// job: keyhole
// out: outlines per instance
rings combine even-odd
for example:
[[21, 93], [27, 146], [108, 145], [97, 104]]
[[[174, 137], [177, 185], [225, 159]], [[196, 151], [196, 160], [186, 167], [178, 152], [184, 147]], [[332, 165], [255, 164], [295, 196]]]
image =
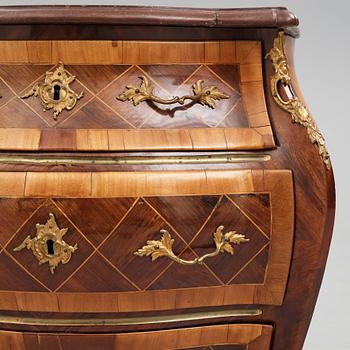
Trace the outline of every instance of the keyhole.
[[47, 246], [47, 251], [49, 255], [54, 255], [54, 241], [50, 239], [49, 238], [46, 242]]
[[54, 90], [53, 99], [57, 101], [60, 100], [60, 94], [61, 86], [59, 85], [54, 85]]

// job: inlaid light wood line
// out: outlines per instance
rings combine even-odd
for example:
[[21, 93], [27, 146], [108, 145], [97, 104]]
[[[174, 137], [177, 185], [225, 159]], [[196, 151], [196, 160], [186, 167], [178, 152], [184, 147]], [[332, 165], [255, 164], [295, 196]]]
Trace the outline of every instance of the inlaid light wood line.
[[96, 250], [96, 254], [97, 254], [103, 258], [106, 262], [107, 263], [125, 279], [139, 291], [141, 291], [143, 290], [128, 277], [116, 266], [108, 259], [98, 250]]
[[[228, 196], [226, 196], [227, 199], [240, 211], [241, 211], [244, 216], [258, 229], [260, 233], [264, 235], [270, 242], [271, 238], [272, 237], [270, 237], [257, 225], [253, 219], [251, 219], [249, 215], [236, 203]], [[271, 215], [272, 209], [271, 207], [270, 211], [270, 215]], [[269, 196], [271, 196], [271, 194], [269, 191]]]
[[[144, 289], [145, 291], [149, 289], [171, 266], [176, 263], [173, 261], [171, 261], [170, 265], [169, 265], [165, 268], [163, 270], [160, 274], [155, 277], [153, 281], [148, 284]], [[225, 284], [211, 269], [206, 263], [202, 263], [204, 264], [202, 266], [206, 267], [206, 268], [210, 274], [211, 273], [214, 278], [222, 285], [226, 285]], [[177, 255], [181, 257], [181, 256], [188, 248], [198, 259], [199, 257], [199, 256], [193, 249], [193, 248], [188, 245], [178, 254]]]
[[[4, 250], [2, 253], [5, 254], [14, 262], [24, 271], [32, 278], [41, 286], [49, 292], [51, 293], [53, 291], [48, 287], [36, 277], [24, 266], [16, 259], [5, 249]], [[20, 293], [24, 291], [22, 291], [17, 292]], [[13, 293], [13, 291], [10, 292]], [[39, 293], [41, 292], [36, 292]]]
[[[20, 91], [18, 95], [20, 95], [24, 93], [34, 85], [35, 83], [45, 79], [46, 74], [44, 73], [38, 77], [38, 78], [34, 80], [30, 83], [25, 88]], [[47, 67], [47, 71], [50, 72], [54, 71], [57, 68], [58, 64], [59, 63], [56, 63], [52, 65], [51, 64], [47, 65], [43, 65]]]
[[56, 292], [64, 286], [79, 270], [95, 255], [96, 251], [97, 250], [93, 247], [92, 251], [81, 263], [67, 278], [65, 278], [61, 284], [52, 291], [55, 292]]
[[57, 334], [56, 339], [58, 340], [59, 350], [64, 350], [61, 339]]
[[[43, 74], [33, 81], [25, 88], [18, 93], [14, 90], [10, 84], [4, 79], [2, 77], [2, 80], [4, 83], [11, 91], [15, 96], [14, 95], [14, 99], [16, 98], [18, 99], [28, 107], [31, 111], [35, 113], [35, 115], [39, 117], [46, 125], [46, 126], [50, 126], [50, 124], [34, 109], [23, 99], [22, 100], [20, 96], [29, 89], [37, 82], [45, 78], [45, 74]], [[48, 71], [52, 71], [57, 65], [55, 65], [55, 66], [49, 69], [48, 70]]]
[[222, 193], [218, 199], [218, 200], [213, 208], [206, 219], [200, 227], [198, 231], [196, 232], [194, 236], [189, 243], [189, 245], [191, 245], [202, 231], [204, 227], [205, 227], [208, 222], [212, 217], [217, 209], [221, 203], [224, 195]]
[[203, 66], [203, 64], [198, 63], [198, 67], [196, 67], [192, 73], [176, 88], [176, 92], [177, 91], [182, 87], [197, 73]]
[[[179, 89], [187, 83], [187, 82], [204, 66], [199, 64], [194, 70], [181, 84], [176, 87], [174, 95], [175, 94], [176, 94]], [[166, 93], [170, 95], [170, 92], [168, 91], [157, 82], [146, 72], [139, 66], [136, 67], [139, 69], [151, 80], [161, 89], [165, 91]], [[148, 121], [152, 119], [156, 112], [154, 111], [152, 111], [148, 117], [138, 126], [138, 128], [142, 128], [142, 126], [146, 124]], [[193, 143], [191, 139], [192, 145], [193, 148]]]
[[[145, 75], [151, 82], [152, 83], [158, 87], [164, 93], [169, 95], [171, 93], [158, 82], [148, 73], [144, 70], [143, 70], [141, 66], [137, 65], [134, 66], [140, 71], [140, 76], [143, 75]], [[132, 83], [135, 85], [138, 85], [139, 81], [136, 81]]]
[[214, 128], [218, 128], [220, 124], [224, 122], [224, 121], [231, 112], [236, 109], [239, 103], [240, 101], [241, 103], [241, 98], [239, 98], [228, 112], [224, 114], [223, 118], [214, 126]]
[[[157, 210], [153, 207], [149, 201], [147, 201], [147, 197], [143, 197], [143, 199], [149, 206], [165, 223], [167, 225], [171, 228], [171, 230], [175, 232], [185, 246], [185, 248], [176, 255], [180, 256], [188, 249], [193, 254], [198, 258], [199, 258], [198, 254], [194, 251], [190, 245], [184, 240], [182, 236]], [[170, 265], [169, 265], [160, 272], [144, 289], [145, 290], [149, 289], [173, 264], [174, 263], [172, 260]], [[207, 268], [216, 280], [217, 279], [220, 284], [224, 285], [224, 284], [207, 266]]]
[[[170, 92], [162, 86], [155, 80], [146, 72], [140, 67], [140, 66], [136, 65], [135, 66], [141, 73], [147, 77], [155, 85], [164, 93], [170, 95]], [[156, 114], [155, 110], [151, 110], [153, 111], [150, 111], [148, 117], [145, 118], [137, 127], [137, 129], [142, 129], [143, 124], [144, 125], [156, 115]], [[135, 84], [136, 86], [138, 82], [135, 82]], [[159, 93], [159, 92], [160, 91], [156, 92]]]
[[[94, 97], [97, 95], [81, 82], [77, 76], [75, 79], [76, 83], [77, 82], [92, 95], [91, 96], [89, 99], [82, 99], [82, 101], [79, 101], [79, 105], [78, 103], [75, 109], [62, 121], [57, 123], [57, 125], [63, 124], [66, 120], [68, 120], [76, 114], [85, 106], [90, 102], [91, 102]], [[75, 76], [75, 75], [65, 68], [67, 71], [71, 76]]]
[[[96, 247], [96, 250], [99, 251], [100, 255], [104, 256], [103, 255], [99, 250], [103, 244], [107, 241], [112, 234], [120, 225], [133, 209], [138, 202], [140, 198], [141, 197], [137, 197], [134, 201], [130, 207], [118, 222], [106, 236]], [[107, 258], [104, 259], [108, 260]]]
[[[189, 246], [193, 243], [198, 236], [199, 236], [203, 229], [209, 221], [213, 216], [215, 212], [221, 203], [224, 196], [225, 195], [221, 195], [218, 200], [211, 212], [210, 212], [208, 216], [197, 232], [189, 243]], [[203, 264], [216, 279], [218, 280], [221, 285], [225, 285], [225, 283], [220, 279], [206, 262], [203, 263]], [[195, 253], [193, 249], [191, 248], [197, 257], [199, 258], [199, 256]]]
[[[100, 247], [100, 245], [96, 246], [91, 243], [79, 229], [79, 228], [75, 226], [75, 225], [59, 207], [52, 201], [52, 202], [58, 209], [74, 227], [87, 241], [91, 246], [92, 247], [92, 251], [90, 255], [82, 262], [76, 270], [72, 272], [72, 274], [65, 279], [55, 290], [55, 292], [56, 292], [63, 287], [62, 286], [66, 283], [83, 267], [93, 256], [97, 251], [98, 253], [98, 247]], [[124, 218], [124, 217], [117, 223], [119, 224], [121, 223]], [[99, 252], [102, 257], [103, 255], [103, 254]], [[113, 231], [113, 229], [110, 233], [110, 235]], [[104, 258], [107, 260], [109, 259]], [[132, 206], [133, 207], [134, 203]], [[109, 236], [108, 234], [107, 237]]]
[[[167, 265], [152, 281], [142, 290], [146, 291], [163, 275], [164, 275], [165, 272], [168, 271], [169, 268], [175, 264], [175, 262], [171, 260], [169, 260], [169, 265]], [[185, 252], [188, 248], [186, 247], [177, 255], [179, 256]]]
[[[188, 249], [192, 250], [188, 245], [187, 243], [177, 231], [161, 214], [147, 201], [146, 197], [142, 197], [141, 199], [163, 220], [165, 224], [169, 226], [171, 230], [175, 232], [177, 236], [176, 238], [178, 238], [183, 242], [184, 246], [184, 247], [179, 254], [180, 255]], [[157, 280], [173, 265], [174, 261], [170, 261], [170, 264], [159, 273], [144, 289], [145, 290], [146, 290]]]
[[[86, 98], [86, 96], [82, 96], [85, 98], [83, 98], [77, 103], [75, 107], [64, 120], [60, 121], [58, 118], [58, 122], [56, 125], [58, 126], [62, 124], [63, 124], [64, 121], [69, 120], [74, 117], [77, 113], [81, 111], [81, 109], [93, 100], [95, 96], [93, 93], [89, 98]], [[83, 86], [83, 88], [84, 88], [90, 92], [89, 88], [88, 90], [76, 77], [76, 81], [80, 83], [79, 84]]]
[[225, 80], [220, 76], [213, 70], [211, 69], [209, 65], [205, 65], [206, 68], [219, 80], [231, 90], [235, 92], [241, 96], [241, 93], [238, 91]]
[[[202, 230], [203, 228], [207, 223], [213, 215], [216, 209], [219, 205], [223, 196], [220, 196], [212, 211], [211, 211], [209, 215], [200, 228], [196, 233], [190, 242], [188, 244], [183, 238], [182, 240], [186, 245], [187, 247], [181, 251], [179, 255], [183, 254], [184, 253], [186, 249], [188, 249], [198, 258], [199, 258], [198, 254], [195, 252], [191, 246], [191, 244]], [[225, 285], [225, 284], [214, 272], [205, 262], [204, 264], [205, 266], [213, 276], [221, 285]], [[169, 269], [174, 263], [173, 261], [169, 266], [154, 279], [145, 289], [147, 289], [158, 279], [163, 275], [165, 271]], [[168, 223], [168, 224], [182, 239], [182, 236]], [[151, 204], [149, 205], [155, 210], [152, 206]], [[164, 218], [162, 219], [166, 221]]]
[[95, 246], [88, 238], [70, 218], [59, 205], [52, 199], [54, 198], [50, 198], [49, 200], [52, 205], [57, 208], [57, 209], [61, 214], [61, 215], [65, 217], [66, 219], [74, 228], [92, 247], [95, 248]]
[[[17, 98], [16, 94], [15, 96], [13, 96], [6, 102], [2, 105], [0, 106], [0, 110], [6, 106], [11, 102]], [[4, 83], [6, 85], [2, 78], [0, 76], [0, 78]]]
[[110, 110], [125, 122], [129, 125], [130, 125], [131, 128], [135, 129], [136, 127], [127, 119], [119, 113], [109, 105], [103, 100], [99, 97], [99, 95], [98, 93], [95, 97], [95, 98]]
[[[98, 96], [100, 94], [117, 80], [120, 78], [135, 66], [131, 65], [130, 67], [126, 69], [126, 70], [116, 77], [103, 88], [97, 93], [95, 93], [91, 90], [82, 82], [78, 79], [77, 79], [82, 86], [96, 99], [110, 110], [116, 115], [129, 125], [130, 125], [131, 128], [135, 128], [135, 127], [130, 121], [126, 119], [108, 104]], [[60, 125], [65, 123], [66, 119], [61, 122]], [[88, 101], [91, 102], [92, 98]]]
[[[113, 79], [105, 86], [98, 92], [96, 93], [96, 97], [97, 96], [103, 92], [113, 84], [119, 79], [122, 77], [135, 67], [135, 65], [133, 64], [125, 64], [125, 66], [129, 66], [126, 70], [119, 75], [117, 76]], [[116, 92], [116, 96], [118, 93], [119, 92]]]
[[153, 207], [151, 203], [147, 200], [147, 197], [142, 197], [142, 201], [143, 199], [149, 207], [165, 222], [165, 224], [169, 226], [172, 231], [174, 231], [181, 240], [185, 245], [187, 248], [191, 248], [190, 247], [186, 241], [183, 238], [180, 232], [177, 231], [162, 215], [157, 209]]
[[11, 102], [17, 98], [17, 96], [12, 96], [10, 99], [1, 106], [0, 105], [0, 110], [4, 107], [6, 106]]
[[[249, 266], [262, 251], [270, 245], [270, 242], [268, 242], [249, 260], [247, 262], [226, 284], [230, 284], [245, 268]], [[262, 285], [265, 283], [254, 283], [254, 285]], [[265, 270], [265, 274], [266, 276], [266, 272]]]
[[23, 99], [22, 98], [21, 100], [19, 96], [16, 97], [22, 101], [21, 102], [27, 106], [31, 111], [35, 113], [35, 115], [39, 117], [46, 125], [46, 126], [50, 127], [51, 126], [48, 121], [43, 118], [38, 112]]
[[21, 225], [10, 238], [3, 247], [3, 249], [7, 248], [8, 246], [16, 235], [27, 223], [38, 211], [39, 210], [45, 205], [46, 201], [45, 201], [35, 209], [29, 216]]
[[90, 255], [79, 265], [77, 269], [72, 272], [54, 291], [56, 292], [57, 291], [81, 269], [95, 253], [97, 249], [95, 247], [75, 225], [59, 207], [51, 200], [50, 200], [53, 204], [70, 223], [76, 229], [78, 233], [82, 235], [83, 237], [87, 242], [87, 243], [91, 245], [92, 249], [92, 251]]
[[[94, 312], [96, 304], [106, 305], [106, 310], [99, 311], [108, 311], [109, 305], [114, 304], [118, 299], [120, 312], [158, 310], [166, 310], [170, 308], [180, 308], [240, 304], [250, 304], [250, 303], [271, 305], [275, 304], [280, 305], [283, 300], [285, 279], [289, 270], [290, 256], [280, 249], [281, 245], [287, 249], [292, 240], [291, 234], [293, 227], [293, 216], [290, 212], [292, 188], [292, 179], [290, 171], [276, 170], [253, 170], [252, 174], [255, 180], [253, 189], [253, 193], [264, 193], [271, 191], [271, 201], [275, 216], [273, 224], [273, 239], [271, 243], [270, 264], [267, 272], [266, 285], [236, 285], [213, 287], [175, 289], [166, 291], [129, 292], [103, 293], [76, 293], [72, 294], [62, 293], [57, 294], [62, 312], [69, 312], [73, 306], [75, 312]], [[47, 294], [40, 293], [21, 293], [24, 298], [30, 295], [31, 302], [28, 311], [34, 311], [47, 310], [47, 306], [39, 302]], [[244, 189], [252, 190], [249, 182], [243, 181], [244, 187], [236, 187], [235, 194], [242, 193]], [[222, 178], [235, 182], [237, 177], [232, 175], [232, 170]], [[286, 215], [290, 215], [286, 223], [281, 219]], [[73, 304], [75, 299], [82, 301], [79, 305]], [[10, 293], [2, 293], [3, 297], [10, 296]], [[218, 190], [222, 190], [223, 186], [219, 186]], [[266, 175], [263, 181], [262, 175]], [[242, 171], [237, 172], [242, 175]], [[256, 185], [255, 181], [260, 181]]]

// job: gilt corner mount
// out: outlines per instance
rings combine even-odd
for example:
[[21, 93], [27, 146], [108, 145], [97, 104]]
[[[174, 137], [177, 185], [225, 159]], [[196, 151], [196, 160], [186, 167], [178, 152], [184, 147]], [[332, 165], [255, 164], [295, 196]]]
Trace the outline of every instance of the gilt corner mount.
[[[293, 123], [299, 124], [306, 128], [311, 143], [315, 144], [318, 150], [320, 156], [327, 169], [331, 168], [330, 156], [326, 147], [325, 140], [322, 134], [313, 120], [304, 104], [296, 94], [293, 89], [287, 58], [284, 49], [285, 36], [283, 31], [280, 31], [278, 35], [274, 40], [274, 47], [266, 54], [266, 59], [271, 59], [275, 72], [271, 79], [271, 89], [272, 95], [277, 105], [291, 115]], [[291, 98], [285, 99], [280, 95], [279, 88], [280, 83], [291, 93]]]
[[50, 213], [46, 224], [36, 224], [36, 235], [33, 239], [29, 234], [21, 244], [14, 249], [15, 252], [19, 252], [25, 248], [32, 251], [39, 262], [39, 265], [43, 264], [47, 262], [49, 263], [50, 270], [52, 274], [55, 272], [55, 268], [60, 264], [58, 263], [67, 264], [70, 260], [72, 255], [78, 248], [77, 243], [73, 246], [69, 245], [63, 240], [63, 236], [67, 233], [68, 229], [67, 228], [61, 229], [58, 226], [55, 219], [54, 214]]
[[78, 93], [71, 89], [70, 84], [74, 81], [76, 77], [68, 72], [64, 67], [64, 63], [59, 62], [55, 70], [46, 72], [45, 78], [44, 82], [38, 82], [34, 84], [30, 90], [20, 97], [23, 99], [32, 96], [38, 97], [40, 99], [45, 111], [52, 109], [54, 110], [53, 117], [56, 121], [58, 116], [64, 109], [68, 110], [72, 110], [79, 99], [83, 96], [83, 92]]

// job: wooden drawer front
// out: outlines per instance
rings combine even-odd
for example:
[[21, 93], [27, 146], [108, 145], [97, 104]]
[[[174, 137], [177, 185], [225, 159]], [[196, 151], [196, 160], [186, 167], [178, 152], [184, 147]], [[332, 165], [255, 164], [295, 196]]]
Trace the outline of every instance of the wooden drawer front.
[[71, 334], [23, 333], [0, 331], [0, 350], [69, 350], [73, 349], [80, 350], [94, 350], [98, 349], [109, 350], [139, 349], [150, 350], [173, 350], [177, 349], [188, 350], [249, 350], [268, 350], [270, 346], [270, 342], [272, 333], [272, 327], [264, 325], [236, 325], [215, 326], [161, 331], [120, 334], [86, 335]]
[[[2, 198], [0, 202], [2, 214], [0, 243], [3, 247], [0, 256], [1, 275], [0, 282], [0, 308], [16, 310], [82, 312], [163, 310], [180, 308], [237, 304], [282, 304], [289, 268], [293, 237], [294, 212], [292, 179], [290, 171], [194, 171], [172, 172], [116, 173], [26, 173], [22, 198]], [[29, 236], [35, 237], [37, 223], [45, 224], [52, 212], [60, 229], [69, 229], [63, 239], [69, 244], [79, 246], [67, 264], [59, 264], [52, 275], [46, 261], [40, 266], [31, 249], [14, 250]], [[233, 245], [234, 255], [227, 250], [205, 260], [202, 265], [183, 265], [164, 256], [152, 262], [149, 256], [135, 256], [135, 252], [149, 241], [161, 239], [161, 230], [167, 230], [174, 240], [173, 250], [176, 255], [185, 260], [192, 260], [215, 251], [213, 234], [221, 224], [226, 232], [233, 230], [245, 235], [249, 242]], [[11, 188], [21, 188], [20, 172], [12, 179]], [[8, 180], [12, 174], [1, 173]]]
[[[35, 150], [127, 150], [204, 150], [209, 149], [222, 150], [263, 149], [275, 146], [265, 103], [261, 63], [261, 43], [257, 41], [164, 42], [109, 42], [82, 41], [74, 42], [0, 42], [0, 90], [2, 97], [0, 101], [0, 149]], [[63, 61], [68, 72], [77, 78], [70, 86], [75, 92], [84, 94], [72, 110], [64, 110], [54, 120], [52, 110], [44, 111], [40, 101], [37, 97], [21, 98], [32, 86], [35, 81], [43, 81], [46, 71], [54, 67], [59, 61]], [[140, 76], [145, 76], [154, 87], [154, 94], [162, 98], [171, 98], [175, 96], [193, 95], [193, 85], [203, 79], [203, 87], [215, 86], [230, 98], [215, 101], [215, 109], [189, 101], [182, 105], [163, 105], [143, 102], [136, 106], [130, 101], [120, 101], [115, 98], [124, 91], [125, 86], [140, 86]]]

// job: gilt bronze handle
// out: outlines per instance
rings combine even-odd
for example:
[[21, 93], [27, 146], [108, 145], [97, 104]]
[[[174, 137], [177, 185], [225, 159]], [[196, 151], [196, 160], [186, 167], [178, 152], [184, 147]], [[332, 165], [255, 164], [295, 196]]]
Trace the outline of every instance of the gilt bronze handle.
[[154, 94], [154, 87], [146, 76], [140, 76], [139, 78], [141, 81], [139, 88], [131, 85], [126, 86], [125, 90], [115, 98], [123, 102], [128, 101], [132, 101], [134, 106], [138, 106], [141, 102], [148, 101], [167, 105], [176, 103], [183, 105], [187, 99], [199, 104], [205, 105], [213, 109], [215, 108], [215, 101], [229, 98], [229, 96], [222, 92], [215, 86], [203, 86], [204, 82], [203, 80], [199, 80], [192, 86], [194, 95], [185, 95], [181, 97], [177, 96], [168, 99], [164, 99]]
[[161, 240], [150, 240], [146, 242], [148, 243], [133, 254], [139, 256], [151, 256], [152, 261], [154, 261], [160, 257], [165, 256], [178, 263], [184, 265], [188, 265], [203, 264], [205, 259], [214, 257], [221, 253], [227, 252], [232, 255], [234, 254], [234, 249], [232, 245], [243, 243], [250, 241], [242, 234], [238, 234], [237, 231], [230, 231], [226, 233], [223, 232], [225, 226], [219, 226], [213, 235], [213, 237], [216, 248], [213, 252], [204, 255], [198, 258], [191, 260], [184, 260], [175, 255], [172, 248], [174, 241], [171, 237], [170, 233], [166, 230], [161, 230], [162, 235]]

